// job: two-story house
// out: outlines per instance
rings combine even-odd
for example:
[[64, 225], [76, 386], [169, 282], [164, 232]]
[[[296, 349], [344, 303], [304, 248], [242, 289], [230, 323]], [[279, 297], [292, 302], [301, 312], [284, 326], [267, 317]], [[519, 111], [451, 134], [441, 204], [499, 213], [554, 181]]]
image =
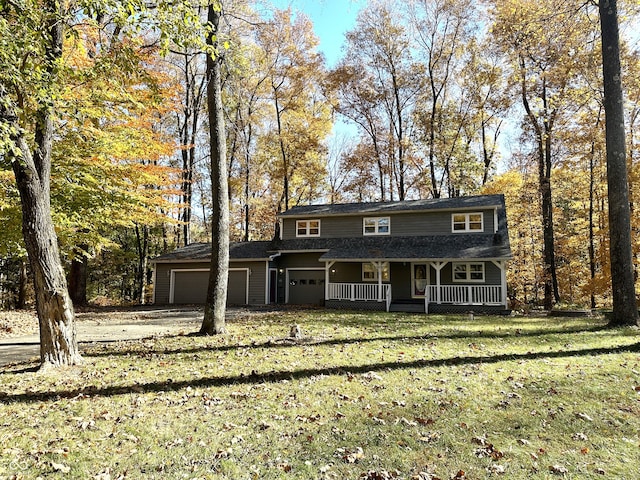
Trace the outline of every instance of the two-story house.
[[[235, 243], [231, 245], [228, 303], [232, 305], [312, 304], [335, 308], [435, 312], [470, 311], [504, 312], [507, 308], [506, 263], [511, 257], [503, 195], [480, 196], [407, 201], [298, 206], [279, 215], [279, 233], [273, 241]], [[155, 258], [154, 303], [203, 303], [206, 295], [210, 252], [209, 244], [194, 244]]]

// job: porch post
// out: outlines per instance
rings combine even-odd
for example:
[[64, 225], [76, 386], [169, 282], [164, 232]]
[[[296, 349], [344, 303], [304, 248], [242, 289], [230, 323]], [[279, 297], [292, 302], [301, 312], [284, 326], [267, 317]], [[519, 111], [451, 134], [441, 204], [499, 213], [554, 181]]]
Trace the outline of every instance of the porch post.
[[504, 306], [505, 310], [508, 309], [507, 293], [506, 270], [506, 261], [492, 261], [500, 270], [501, 274], [501, 302]]
[[447, 262], [431, 262], [434, 267], [436, 271], [436, 301], [439, 305], [440, 304], [442, 303], [441, 298], [441, 270]]
[[382, 262], [375, 262], [374, 265], [375, 265], [377, 269], [378, 285], [378, 301], [381, 302], [382, 300]]
[[329, 298], [329, 291], [330, 273], [330, 269], [335, 263], [335, 261], [331, 261], [329, 262], [325, 262], [325, 302], [330, 299]]

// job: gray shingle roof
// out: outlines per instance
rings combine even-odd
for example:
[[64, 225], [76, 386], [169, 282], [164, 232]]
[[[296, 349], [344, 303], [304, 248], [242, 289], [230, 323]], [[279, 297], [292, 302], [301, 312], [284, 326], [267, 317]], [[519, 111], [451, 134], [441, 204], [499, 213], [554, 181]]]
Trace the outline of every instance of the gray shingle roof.
[[374, 214], [380, 214], [390, 212], [406, 212], [442, 210], [463, 210], [504, 206], [504, 195], [482, 195], [475, 196], [448, 198], [387, 202], [336, 204], [329, 204], [296, 206], [278, 215], [282, 217], [315, 216], [317, 217], [339, 215]]
[[[194, 243], [159, 256], [151, 261], [161, 263], [168, 262], [191, 261], [208, 261], [211, 257], [211, 243]], [[253, 241], [251, 242], [239, 242], [230, 244], [230, 260], [243, 260], [256, 259], [265, 260], [274, 252], [268, 252], [273, 242], [267, 241]]]
[[504, 259], [511, 258], [509, 242], [498, 232], [497, 234], [461, 234], [399, 237], [372, 237], [316, 239], [296, 239], [281, 241], [273, 244], [278, 251], [289, 252], [307, 251], [312, 250], [326, 252], [319, 258], [324, 261], [337, 260], [380, 260], [384, 259], [399, 260], [412, 260], [423, 259], [438, 260], [462, 258], [467, 259]]

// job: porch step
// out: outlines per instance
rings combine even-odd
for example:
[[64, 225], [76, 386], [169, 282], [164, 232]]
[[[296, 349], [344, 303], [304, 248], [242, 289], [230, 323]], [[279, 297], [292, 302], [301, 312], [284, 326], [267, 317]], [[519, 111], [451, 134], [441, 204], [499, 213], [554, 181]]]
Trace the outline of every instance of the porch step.
[[421, 302], [393, 302], [390, 304], [389, 311], [392, 312], [422, 313], [425, 313], [424, 302], [420, 301]]

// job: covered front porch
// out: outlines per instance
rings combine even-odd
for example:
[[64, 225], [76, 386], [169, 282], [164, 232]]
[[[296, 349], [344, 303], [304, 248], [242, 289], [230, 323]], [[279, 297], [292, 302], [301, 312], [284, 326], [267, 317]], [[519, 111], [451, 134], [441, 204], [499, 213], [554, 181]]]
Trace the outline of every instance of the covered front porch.
[[381, 260], [366, 260], [357, 262], [347, 262], [327, 261], [325, 265], [325, 305], [330, 308], [355, 308], [364, 310], [403, 311], [431, 313], [442, 312], [464, 312], [469, 311], [501, 313], [507, 310], [506, 261], [502, 260], [475, 261], [451, 260], [434, 261], [430, 260], [392, 262]]

